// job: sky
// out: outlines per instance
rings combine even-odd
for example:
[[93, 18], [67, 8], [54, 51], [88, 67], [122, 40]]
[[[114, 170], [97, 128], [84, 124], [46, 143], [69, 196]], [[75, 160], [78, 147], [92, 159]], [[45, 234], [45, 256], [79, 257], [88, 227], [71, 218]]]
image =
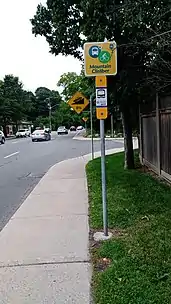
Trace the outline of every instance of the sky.
[[6, 74], [12, 74], [19, 77], [20, 81], [22, 81], [26, 90], [35, 91], [37, 87], [43, 86], [52, 89], [57, 89], [56, 85], [62, 73], [73, 72], [79, 73], [81, 69], [81, 65], [79, 61], [70, 56], [66, 57], [61, 55], [55, 56], [49, 53], [49, 46], [44, 37], [35, 37], [31, 31], [32, 26], [29, 20], [32, 18], [36, 11], [37, 6], [40, 2], [43, 4], [47, 2], [44, 0], [0, 0], [0, 75], [0, 80], [2, 80]]

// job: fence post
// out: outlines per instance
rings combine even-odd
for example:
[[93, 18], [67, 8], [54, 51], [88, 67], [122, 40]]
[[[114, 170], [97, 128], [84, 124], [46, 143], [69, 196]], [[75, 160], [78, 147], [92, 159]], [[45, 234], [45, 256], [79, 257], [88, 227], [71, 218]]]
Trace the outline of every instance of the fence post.
[[157, 139], [157, 160], [158, 174], [161, 175], [161, 163], [160, 148], [160, 119], [159, 104], [159, 96], [157, 92], [156, 94], [156, 123]]

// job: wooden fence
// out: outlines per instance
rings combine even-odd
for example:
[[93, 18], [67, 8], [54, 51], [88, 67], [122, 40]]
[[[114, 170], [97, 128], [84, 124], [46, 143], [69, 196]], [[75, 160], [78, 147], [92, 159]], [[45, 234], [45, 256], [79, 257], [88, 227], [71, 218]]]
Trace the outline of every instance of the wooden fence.
[[160, 98], [156, 94], [156, 100], [152, 104], [148, 105], [141, 105], [140, 110], [140, 150], [141, 160], [143, 164], [149, 167], [158, 174], [171, 182], [171, 96], [164, 97]]

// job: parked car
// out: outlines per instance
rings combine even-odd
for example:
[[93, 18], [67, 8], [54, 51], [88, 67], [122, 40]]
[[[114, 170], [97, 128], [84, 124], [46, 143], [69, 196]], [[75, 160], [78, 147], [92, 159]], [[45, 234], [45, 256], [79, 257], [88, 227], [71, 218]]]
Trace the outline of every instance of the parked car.
[[57, 133], [59, 135], [68, 134], [68, 131], [66, 127], [64, 126], [60, 126], [59, 128], [58, 126]]
[[83, 130], [84, 129], [83, 126], [78, 126], [77, 129], [77, 131]]
[[3, 131], [0, 131], [0, 143], [3, 144], [5, 143], [5, 137]]
[[51, 135], [49, 130], [43, 129], [41, 130], [36, 130], [32, 133], [31, 138], [32, 138], [32, 142], [39, 141], [47, 141], [51, 140]]
[[21, 137], [25, 137], [30, 136], [30, 131], [27, 129], [19, 129], [16, 134], [17, 139], [18, 138]]
[[70, 129], [71, 133], [73, 131], [76, 131], [76, 127], [75, 126], [71, 126]]

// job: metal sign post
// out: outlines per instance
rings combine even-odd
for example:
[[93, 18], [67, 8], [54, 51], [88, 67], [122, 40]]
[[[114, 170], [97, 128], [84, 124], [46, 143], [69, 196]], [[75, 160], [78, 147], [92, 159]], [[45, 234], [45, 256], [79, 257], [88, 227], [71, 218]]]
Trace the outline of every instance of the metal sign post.
[[101, 147], [101, 169], [102, 189], [102, 193], [103, 213], [103, 221], [104, 235], [108, 237], [108, 222], [107, 201], [106, 182], [106, 178], [105, 157], [105, 138], [104, 121], [107, 117], [107, 112], [108, 114], [107, 107], [107, 80], [106, 76], [97, 76], [96, 79], [96, 114], [98, 119], [100, 119], [100, 127]]
[[106, 178], [105, 153], [105, 142], [104, 121], [102, 118], [100, 121], [100, 127], [101, 145], [101, 168], [102, 186], [102, 193], [103, 211], [103, 221], [104, 235], [107, 236], [108, 236], [108, 222], [107, 201], [106, 184]]
[[91, 94], [90, 99], [90, 117], [91, 131], [91, 147], [92, 161], [94, 158], [94, 148], [93, 133], [93, 97]]
[[82, 120], [83, 120], [85, 124], [85, 129], [87, 133], [87, 124], [88, 118], [87, 117], [83, 117]]

